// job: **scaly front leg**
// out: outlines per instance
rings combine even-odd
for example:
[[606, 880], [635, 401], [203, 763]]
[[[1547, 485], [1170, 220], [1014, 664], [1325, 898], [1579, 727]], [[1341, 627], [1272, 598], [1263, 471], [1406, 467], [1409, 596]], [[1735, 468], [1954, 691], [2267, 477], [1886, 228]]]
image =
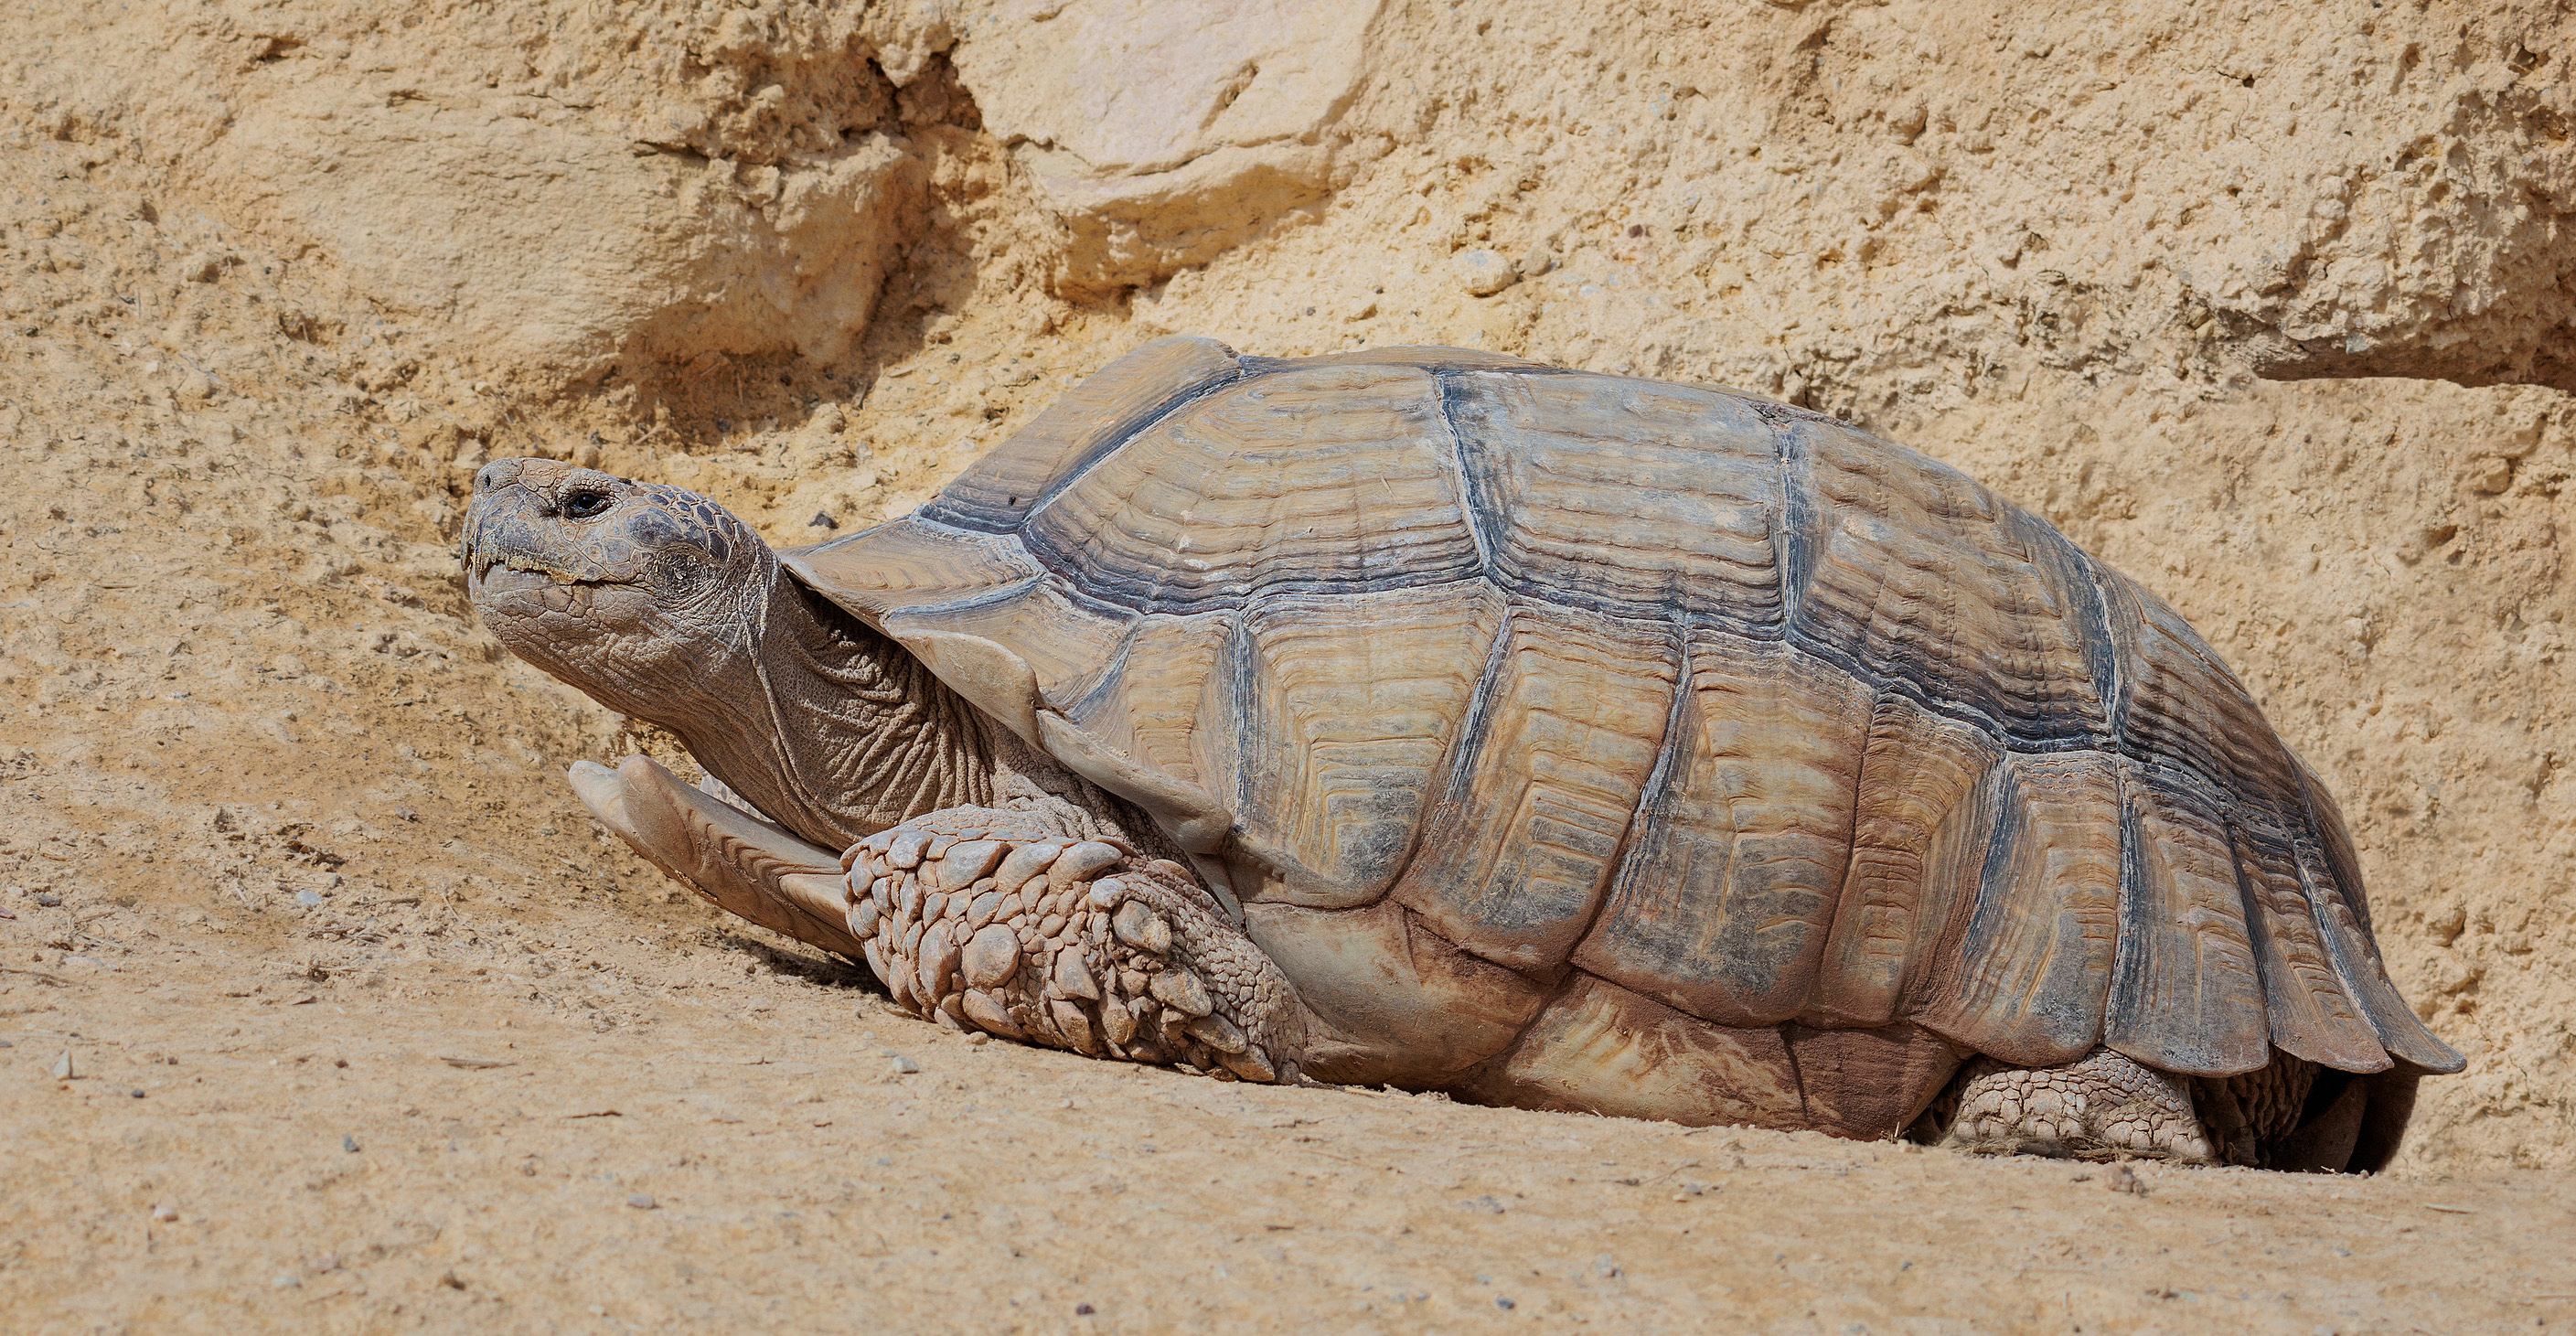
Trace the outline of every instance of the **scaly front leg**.
[[962, 1029], [1098, 1056], [1150, 1063], [1187, 1063], [1212, 1073], [1265, 1082], [1294, 1082], [1305, 1033], [1303, 1010], [1287, 980], [1222, 911], [1186, 868], [1110, 843], [1073, 837], [1032, 812], [955, 807], [906, 822], [855, 845], [846, 855], [850, 931], [900, 1006]]

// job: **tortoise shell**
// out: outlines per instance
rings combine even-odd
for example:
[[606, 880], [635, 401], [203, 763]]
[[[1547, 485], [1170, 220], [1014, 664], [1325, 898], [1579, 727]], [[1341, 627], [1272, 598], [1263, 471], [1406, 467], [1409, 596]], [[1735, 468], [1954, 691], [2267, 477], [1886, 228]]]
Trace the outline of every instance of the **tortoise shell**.
[[2171, 1073], [2217, 1077], [2265, 1067], [2276, 1050], [2349, 1072], [2461, 1066], [2391, 986], [2373, 942], [2353, 848], [2330, 800], [2209, 646], [2165, 603], [1957, 471], [1824, 416], [1721, 390], [1562, 370], [1456, 349], [1397, 349], [1289, 361], [1244, 357], [1205, 339], [1152, 343], [1087, 381], [913, 515], [785, 557], [795, 576], [906, 646], [970, 701], [1080, 774], [1148, 811], [1245, 915], [1247, 929], [1353, 1045], [1341, 1078], [1435, 1082], [1549, 1031], [1514, 1080], [1543, 1084], [1585, 1049], [1810, 1042], [1806, 1066], [1925, 1032], [2019, 1066], [2063, 1064], [2103, 1045]]

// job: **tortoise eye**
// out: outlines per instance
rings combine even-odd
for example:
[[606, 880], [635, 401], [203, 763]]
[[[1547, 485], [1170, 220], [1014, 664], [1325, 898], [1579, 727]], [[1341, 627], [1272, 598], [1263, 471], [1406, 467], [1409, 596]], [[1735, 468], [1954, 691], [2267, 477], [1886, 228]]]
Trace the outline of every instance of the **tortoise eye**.
[[570, 518], [583, 519], [594, 517], [610, 509], [613, 499], [608, 493], [592, 490], [579, 490], [567, 494], [563, 499], [560, 506], [561, 513]]

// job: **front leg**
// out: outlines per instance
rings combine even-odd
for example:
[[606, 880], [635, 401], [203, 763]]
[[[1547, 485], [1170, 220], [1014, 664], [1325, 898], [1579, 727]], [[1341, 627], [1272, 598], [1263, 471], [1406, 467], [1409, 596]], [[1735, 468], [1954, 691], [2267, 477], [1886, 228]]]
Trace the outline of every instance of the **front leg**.
[[899, 1006], [958, 1028], [1086, 1054], [1149, 1063], [1187, 1063], [1213, 1073], [1266, 1082], [1294, 1082], [1305, 1033], [1304, 1012], [1286, 978], [1223, 913], [1187, 868], [1114, 844], [1072, 836], [1031, 812], [956, 807], [905, 822], [853, 846], [846, 855], [850, 931]]

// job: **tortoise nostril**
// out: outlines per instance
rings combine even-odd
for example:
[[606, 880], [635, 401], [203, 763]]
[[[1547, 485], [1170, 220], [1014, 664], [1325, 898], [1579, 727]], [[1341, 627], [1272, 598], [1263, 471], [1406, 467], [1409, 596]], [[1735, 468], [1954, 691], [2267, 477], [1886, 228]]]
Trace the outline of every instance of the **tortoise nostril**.
[[507, 472], [505, 464], [497, 461], [485, 465], [477, 471], [472, 489], [478, 494], [486, 493], [501, 485]]

